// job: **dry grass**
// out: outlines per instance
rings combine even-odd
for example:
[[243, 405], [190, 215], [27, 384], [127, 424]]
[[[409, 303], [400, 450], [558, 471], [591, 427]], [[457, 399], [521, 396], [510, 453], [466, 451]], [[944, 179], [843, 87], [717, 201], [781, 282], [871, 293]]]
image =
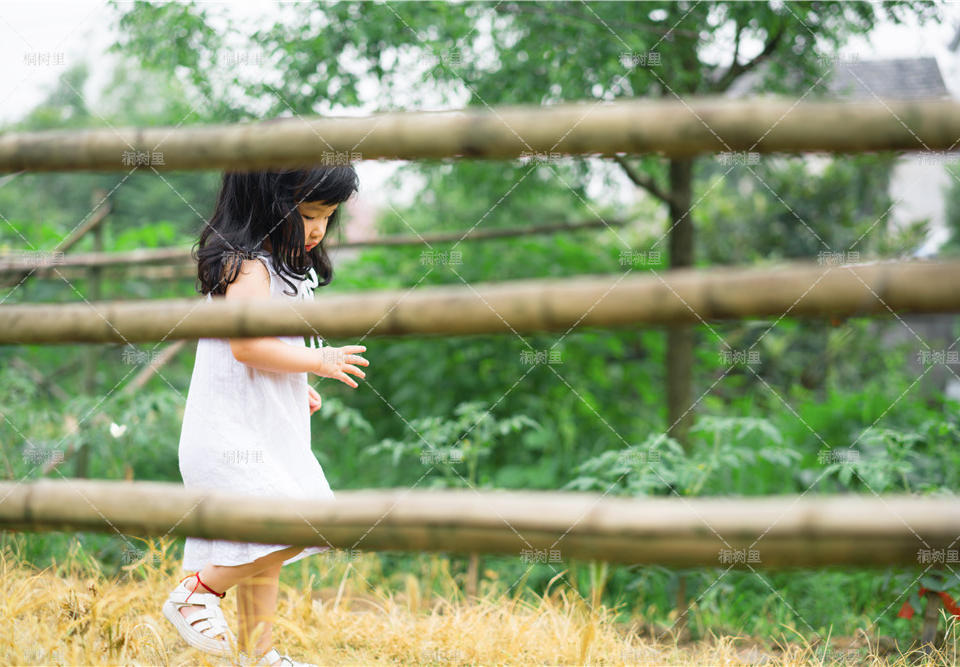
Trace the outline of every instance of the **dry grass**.
[[[552, 586], [546, 595], [529, 601], [506, 594], [492, 571], [485, 574], [478, 598], [466, 602], [443, 557], [425, 557], [422, 572], [408, 574], [400, 590], [385, 590], [368, 583], [381, 580], [380, 559], [370, 553], [347, 560], [337, 554], [323, 556], [330, 570], [324, 581], [314, 581], [305, 560], [284, 569], [274, 635], [275, 645], [295, 658], [326, 665], [417, 664], [548, 665], [883, 664], [917, 664], [906, 657], [878, 657], [868, 641], [832, 643], [825, 661], [823, 649], [806, 644], [773, 647], [747, 638], [719, 637], [692, 643], [657, 641], [645, 635], [643, 622], [616, 623], [612, 609], [592, 609], [568, 587]], [[24, 564], [6, 548], [0, 554], [0, 665], [118, 665], [223, 665], [235, 663], [201, 653], [187, 646], [159, 611], [163, 601], [182, 576], [179, 561], [168, 553], [170, 543], [150, 543], [139, 563], [130, 563], [120, 577], [107, 578], [87, 559], [82, 566], [72, 559], [39, 571]], [[236, 629], [235, 595], [228, 594], [222, 604], [231, 626]], [[948, 656], [939, 656], [925, 664], [957, 664], [955, 646]], [[446, 596], [426, 596], [424, 590], [449, 590]], [[300, 573], [302, 581], [289, 584]]]

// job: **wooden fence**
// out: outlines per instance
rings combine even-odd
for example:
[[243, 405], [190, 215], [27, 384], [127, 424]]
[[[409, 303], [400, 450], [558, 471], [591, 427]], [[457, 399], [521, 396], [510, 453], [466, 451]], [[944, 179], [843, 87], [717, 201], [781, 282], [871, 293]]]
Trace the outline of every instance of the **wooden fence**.
[[219, 297], [208, 304], [199, 298], [118, 302], [51, 304], [23, 304], [0, 306], [0, 343], [137, 342], [206, 337], [253, 337], [273, 335], [319, 335], [325, 338], [425, 334], [464, 335], [483, 333], [565, 331], [572, 327], [612, 327], [645, 324], [650, 325], [750, 317], [890, 315], [895, 312], [938, 313], [960, 311], [960, 262], [919, 261], [845, 265], [799, 263], [775, 268], [688, 270], [665, 271], [659, 277], [642, 270], [631, 276], [582, 276], [572, 279], [537, 279], [398, 290], [377, 290], [316, 296], [313, 302], [284, 302], [274, 299], [227, 301]]
[[600, 493], [397, 489], [337, 491], [334, 501], [262, 497], [218, 491], [188, 490], [174, 483], [82, 480], [43, 480], [29, 483], [0, 482], [0, 529], [34, 531], [59, 530], [159, 536], [172, 535], [351, 549], [513, 554], [522, 558], [543, 560], [590, 559], [626, 564], [660, 564], [673, 566], [768, 567], [917, 565], [919, 552], [942, 553], [955, 548], [960, 530], [960, 503], [946, 498], [888, 497], [884, 498], [793, 496], [728, 499], [622, 499]]
[[[960, 504], [954, 499], [836, 497], [733, 499], [616, 499], [589, 494], [402, 490], [338, 492], [336, 502], [245, 497], [200, 493], [162, 482], [45, 481], [0, 483], [0, 527], [13, 530], [129, 531], [144, 535], [181, 535], [353, 548], [513, 553], [559, 549], [562, 556], [626, 562], [724, 566], [725, 551], [734, 565], [786, 566], [919, 564], [919, 551], [951, 549], [960, 533]], [[133, 165], [159, 169], [256, 168], [338, 162], [346, 159], [503, 158], [658, 152], [676, 156], [710, 152], [951, 150], [960, 134], [960, 105], [951, 101], [840, 103], [781, 100], [692, 100], [683, 103], [640, 101], [439, 112], [394, 113], [365, 118], [290, 119], [223, 126], [25, 133], [0, 135], [0, 170], [127, 170]], [[137, 342], [171, 338], [311, 334], [315, 329], [325, 336], [488, 333], [506, 331], [565, 330], [570, 327], [695, 322], [705, 319], [771, 316], [844, 316], [960, 311], [960, 265], [954, 262], [897, 262], [889, 263], [663, 272], [661, 276], [605, 276], [323, 296], [313, 304], [271, 306], [186, 301], [0, 306], [0, 343]]]
[[299, 117], [221, 125], [168, 128], [113, 128], [0, 134], [0, 171], [98, 170], [127, 171], [135, 167], [160, 170], [288, 167], [371, 159], [512, 158], [550, 159], [560, 155], [613, 155], [619, 153], [660, 153], [673, 156], [742, 151], [762, 153], [819, 151], [854, 152], [885, 150], [935, 151], [952, 150], [960, 133], [960, 104], [950, 100], [843, 102], [818, 102], [789, 99], [751, 99], [740, 100], [700, 98], [681, 101], [657, 100], [593, 101], [542, 106], [519, 105], [449, 111], [390, 112], [364, 117]]

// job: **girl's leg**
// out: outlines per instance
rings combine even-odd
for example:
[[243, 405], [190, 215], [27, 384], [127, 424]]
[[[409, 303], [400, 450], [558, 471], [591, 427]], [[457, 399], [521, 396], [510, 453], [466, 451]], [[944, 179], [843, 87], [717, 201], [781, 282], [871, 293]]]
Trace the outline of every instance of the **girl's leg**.
[[[273, 645], [272, 632], [276, 607], [281, 563], [278, 563], [242, 581], [237, 584], [239, 639], [242, 649], [246, 654], [258, 657], [268, 651]], [[256, 646], [251, 648], [254, 630], [262, 626], [262, 632], [256, 642]]]
[[218, 592], [221, 593], [245, 579], [277, 564], [282, 564], [286, 560], [301, 552], [304, 547], [294, 546], [271, 553], [247, 564], [235, 566], [224, 566], [208, 564], [201, 570], [200, 574], [203, 582]]
[[[218, 593], [224, 592], [229, 588], [243, 580], [258, 574], [266, 569], [276, 567], [278, 577], [280, 568], [285, 560], [299, 553], [304, 547], [294, 546], [269, 554], [244, 565], [234, 566], [224, 566], [208, 564], [200, 571], [200, 580]], [[178, 610], [185, 618], [196, 605], [184, 605]], [[227, 639], [224, 634], [216, 635], [216, 639]], [[276, 596], [276, 587], [274, 587], [273, 600], [275, 606]], [[201, 587], [197, 590], [208, 592], [205, 588]], [[238, 610], [242, 606], [238, 603]], [[238, 615], [244, 612], [238, 611]], [[272, 629], [272, 621], [270, 627]]]

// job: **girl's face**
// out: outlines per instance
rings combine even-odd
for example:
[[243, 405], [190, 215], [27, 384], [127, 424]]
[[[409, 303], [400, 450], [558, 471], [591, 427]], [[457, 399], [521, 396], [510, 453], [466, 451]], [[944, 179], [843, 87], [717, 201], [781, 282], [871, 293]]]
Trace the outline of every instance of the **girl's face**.
[[304, 227], [305, 251], [312, 250], [322, 239], [325, 233], [328, 220], [339, 204], [327, 205], [322, 202], [303, 202], [298, 205], [298, 211], [303, 219]]

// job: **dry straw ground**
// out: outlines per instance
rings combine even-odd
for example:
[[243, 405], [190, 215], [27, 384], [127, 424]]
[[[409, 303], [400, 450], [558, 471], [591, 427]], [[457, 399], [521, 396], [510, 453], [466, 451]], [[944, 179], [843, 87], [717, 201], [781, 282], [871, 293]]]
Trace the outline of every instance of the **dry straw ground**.
[[[431, 665], [590, 665], [851, 664], [957, 664], [957, 653], [952, 631], [944, 653], [923, 660], [918, 653], [903, 656], [889, 646], [871, 646], [870, 639], [836, 639], [818, 646], [800, 640], [787, 646], [745, 637], [723, 636], [692, 642], [661, 634], [659, 638], [642, 619], [616, 621], [614, 611], [602, 606], [594, 610], [558, 577], [542, 597], [531, 593], [520, 598], [490, 570], [485, 573], [477, 599], [466, 601], [457, 580], [450, 575], [448, 558], [425, 554], [418, 572], [385, 578], [377, 554], [362, 554], [346, 560], [339, 552], [322, 556], [323, 581], [317, 579], [306, 560], [284, 568], [274, 634], [275, 646], [296, 658], [324, 665], [426, 664]], [[129, 562], [119, 576], [107, 577], [77, 541], [65, 561], [40, 570], [24, 562], [17, 547], [29, 536], [4, 534], [0, 545], [0, 665], [225, 665], [238, 663], [204, 654], [187, 646], [160, 613], [161, 602], [183, 574], [168, 542], [148, 542], [136, 562]], [[222, 604], [229, 622], [236, 629], [235, 595], [228, 593]], [[426, 594], [431, 590], [446, 591], [443, 595]]]

